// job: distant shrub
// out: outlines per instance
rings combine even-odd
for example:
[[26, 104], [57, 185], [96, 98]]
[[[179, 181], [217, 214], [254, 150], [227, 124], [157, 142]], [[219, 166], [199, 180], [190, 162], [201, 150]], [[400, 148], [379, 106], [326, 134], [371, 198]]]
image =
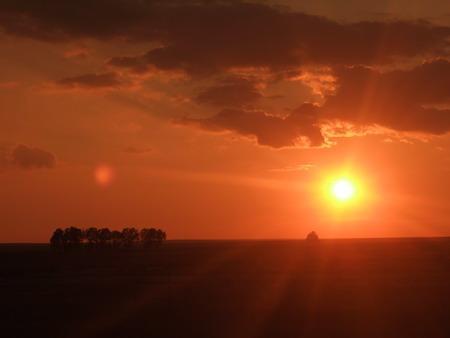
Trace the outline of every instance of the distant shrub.
[[108, 227], [99, 229], [95, 227], [91, 227], [86, 229], [82, 229], [75, 227], [69, 227], [64, 229], [58, 228], [54, 231], [50, 239], [50, 244], [52, 248], [58, 249], [62, 249], [78, 247], [99, 248], [107, 248], [105, 247], [115, 248], [151, 247], [149, 246], [159, 245], [166, 240], [166, 234], [163, 230], [154, 228], [144, 228], [140, 230], [133, 227], [127, 227], [120, 231], [116, 230], [111, 231]]
[[309, 233], [308, 234], [306, 238], [306, 241], [309, 242], [317, 242], [319, 241], [319, 237], [315, 231], [313, 231]]

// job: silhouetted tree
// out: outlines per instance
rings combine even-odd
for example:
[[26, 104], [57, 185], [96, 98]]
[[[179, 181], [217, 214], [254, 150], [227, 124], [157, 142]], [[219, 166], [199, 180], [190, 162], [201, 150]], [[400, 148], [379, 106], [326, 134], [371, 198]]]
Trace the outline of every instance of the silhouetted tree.
[[141, 242], [142, 246], [147, 247], [149, 247], [155, 243], [156, 237], [156, 229], [152, 228], [145, 228], [141, 230], [140, 237]]
[[104, 247], [108, 245], [111, 241], [111, 230], [107, 228], [103, 228], [98, 231], [98, 233], [99, 241], [100, 245]]
[[63, 237], [66, 244], [66, 246], [78, 246], [82, 243], [83, 237], [83, 232], [81, 229], [74, 227], [69, 227], [71, 228], [66, 228], [64, 231]]
[[142, 246], [147, 247], [148, 247], [155, 244], [161, 244], [166, 238], [166, 236], [165, 232], [160, 229], [150, 228], [151, 229], [145, 228], [141, 230], [140, 234], [140, 238]]
[[84, 237], [87, 241], [90, 247], [95, 247], [98, 245], [99, 239], [99, 233], [98, 229], [94, 227], [91, 227], [84, 231]]
[[139, 240], [139, 233], [137, 229], [135, 228], [126, 228], [122, 230], [122, 238], [123, 246], [126, 247], [131, 247], [135, 245]]
[[149, 231], [150, 230], [146, 228], [142, 228], [139, 234], [139, 235], [142, 246], [147, 247], [151, 245], [151, 239]]
[[166, 233], [160, 229], [157, 229], [157, 233], [156, 235], [157, 241], [160, 245], [165, 239], [166, 241]]
[[123, 240], [122, 232], [115, 230], [111, 232], [111, 238], [112, 246], [114, 247], [118, 247], [122, 246]]
[[57, 249], [64, 248], [65, 244], [64, 233], [63, 229], [57, 228], [52, 235], [50, 239], [50, 243], [53, 248], [59, 248]]
[[166, 238], [166, 234], [162, 229], [149, 228], [145, 228], [140, 231], [133, 227], [125, 228], [121, 231], [116, 230], [112, 231], [107, 228], [98, 229], [93, 227], [83, 230], [76, 227], [71, 227], [63, 229], [59, 228], [55, 230], [50, 239], [51, 246], [56, 248], [79, 247], [84, 244], [91, 248], [112, 246], [116, 248], [121, 247], [130, 248], [139, 244], [144, 247], [148, 247], [157, 244], [161, 244]]

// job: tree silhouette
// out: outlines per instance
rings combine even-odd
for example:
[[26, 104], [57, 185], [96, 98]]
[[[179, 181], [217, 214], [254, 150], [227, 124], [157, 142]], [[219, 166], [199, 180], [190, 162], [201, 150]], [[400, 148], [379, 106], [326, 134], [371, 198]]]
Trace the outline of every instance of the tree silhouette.
[[50, 239], [50, 245], [54, 248], [69, 248], [86, 246], [90, 248], [103, 248], [110, 247], [114, 248], [149, 247], [155, 245], [159, 245], [166, 240], [166, 234], [162, 229], [148, 228], [144, 228], [140, 231], [133, 227], [129, 227], [125, 228], [121, 231], [116, 230], [112, 231], [107, 227], [99, 229], [94, 227], [87, 228], [83, 230], [73, 226], [63, 229], [59, 228], [54, 231]]
[[166, 241], [166, 233], [160, 229], [157, 229], [157, 233], [156, 235], [157, 241], [160, 245], [165, 239]]
[[149, 247], [153, 245], [155, 241], [155, 239], [156, 229], [152, 228], [148, 229], [149, 228], [145, 228], [141, 230], [140, 235], [140, 239], [143, 247]]
[[65, 242], [67, 246], [72, 247], [80, 246], [82, 242], [83, 238], [83, 231], [80, 229], [75, 227], [65, 228], [63, 235], [64, 241]]
[[137, 229], [135, 228], [124, 228], [122, 231], [122, 242], [124, 247], [131, 247], [136, 244], [139, 240], [139, 233]]
[[116, 248], [122, 246], [123, 240], [122, 232], [115, 230], [111, 232], [111, 238], [112, 246]]
[[107, 228], [103, 228], [98, 231], [99, 243], [102, 247], [106, 247], [111, 241], [111, 230]]
[[98, 229], [94, 227], [91, 227], [84, 231], [84, 236], [88, 243], [90, 247], [95, 247], [98, 245], [99, 239], [99, 234]]
[[53, 248], [63, 248], [65, 245], [64, 232], [62, 229], [58, 228], [57, 228], [52, 235], [50, 239], [50, 243]]
[[151, 245], [151, 239], [149, 231], [150, 230], [146, 228], [142, 228], [144, 229], [141, 229], [140, 234], [139, 232], [140, 239], [142, 246], [147, 247]]
[[161, 244], [166, 238], [166, 233], [160, 229], [150, 228], [151, 229], [145, 228], [141, 230], [140, 234], [140, 238], [142, 246], [147, 247], [151, 246], [155, 244]]

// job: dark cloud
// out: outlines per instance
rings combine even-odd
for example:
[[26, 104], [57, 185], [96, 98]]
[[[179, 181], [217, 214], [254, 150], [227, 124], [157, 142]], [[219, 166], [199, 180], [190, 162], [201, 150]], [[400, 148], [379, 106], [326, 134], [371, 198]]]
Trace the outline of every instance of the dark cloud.
[[257, 83], [248, 79], [235, 77], [231, 78], [228, 78], [215, 85], [203, 90], [195, 99], [198, 103], [224, 107], [238, 107], [253, 103], [262, 97], [262, 96], [257, 87]]
[[56, 164], [56, 160], [55, 155], [45, 150], [35, 147], [29, 147], [25, 145], [17, 145], [12, 151], [10, 156], [12, 164], [24, 169], [43, 168], [53, 168]]
[[269, 115], [265, 113], [240, 110], [224, 110], [215, 116], [204, 119], [186, 118], [181, 122], [214, 131], [229, 130], [247, 136], [255, 136], [260, 144], [277, 148], [296, 145], [301, 137], [308, 138], [312, 147], [324, 144], [324, 138], [318, 126], [335, 119], [346, 121], [358, 126], [366, 126], [379, 125], [396, 131], [411, 132], [439, 135], [450, 132], [450, 66], [450, 62], [445, 60], [429, 61], [410, 70], [382, 72], [366, 67], [347, 67], [336, 70], [337, 88], [335, 94], [325, 97], [325, 102], [321, 107], [304, 104], [284, 118]]
[[[450, 27], [437, 27], [424, 22], [366, 22], [344, 25], [323, 18], [297, 13], [279, 12], [269, 8], [250, 9], [240, 12], [235, 7], [223, 9], [224, 14], [217, 9], [217, 13], [205, 13], [206, 16], [218, 17], [215, 21], [205, 20], [200, 17], [196, 22], [187, 22], [183, 20], [177, 24], [186, 23], [185, 29], [176, 29], [168, 35], [167, 46], [153, 49], [143, 55], [111, 58], [109, 64], [139, 72], [144, 72], [153, 67], [165, 70], [183, 70], [192, 75], [208, 75], [220, 72], [233, 67], [265, 67], [274, 71], [287, 70], [307, 64], [336, 65], [373, 64], [383, 64], [391, 62], [398, 58], [405, 58], [428, 55], [448, 55]], [[220, 15], [231, 20], [218, 19]]]
[[143, 32], [142, 27], [144, 21], [152, 17], [152, 1], [125, 0], [113, 0], [109, 1], [99, 0], [80, 0], [75, 3], [71, 1], [47, 0], [35, 2], [24, 0], [2, 0], [0, 4], [0, 23], [6, 33], [50, 41], [65, 41], [77, 38], [85, 38], [108, 39], [122, 37], [140, 36], [141, 39], [151, 34], [151, 28]]
[[344, 24], [321, 17], [291, 11], [263, 4], [253, 4], [236, 1], [203, 1], [113, 0], [109, 1], [97, 0], [93, 1], [83, 0], [77, 2], [50, 0], [39, 1], [17, 0], [3, 0], [0, 5], [0, 25], [6, 33], [53, 41], [62, 41], [82, 38], [107, 39], [121, 39], [159, 43], [160, 47], [153, 49], [142, 55], [114, 57], [109, 64], [137, 71], [146, 71], [150, 66], [166, 70], [181, 69], [191, 74], [204, 75], [216, 73], [232, 67], [266, 67], [273, 70], [287, 69], [308, 63], [334, 65], [372, 64], [389, 62], [398, 57], [412, 57], [420, 55], [447, 55], [449, 46], [450, 28], [437, 26], [424, 22], [389, 21], [352, 23]]
[[[3, 0], [0, 4], [0, 29], [8, 34], [55, 42], [86, 38], [100, 40], [125, 40], [131, 42], [145, 42], [155, 47], [140, 55], [121, 55], [112, 57], [108, 62], [108, 66], [140, 73], [156, 70], [182, 71], [194, 77], [224, 78], [231, 69], [244, 68], [267, 72], [274, 77], [285, 74], [276, 80], [286, 79], [302, 67], [331, 69], [336, 80], [336, 90], [324, 93], [324, 104], [320, 107], [304, 105], [284, 118], [248, 109], [261, 97], [256, 83], [246, 78], [229, 78], [201, 91], [195, 99], [199, 103], [229, 108], [212, 117], [204, 119], [184, 118], [181, 123], [197, 125], [210, 130], [231, 130], [243, 135], [256, 137], [258, 143], [274, 147], [293, 146], [303, 137], [315, 145], [323, 144], [323, 137], [318, 126], [332, 119], [344, 120], [360, 126], [376, 124], [400, 131], [415, 131], [433, 134], [442, 134], [450, 131], [449, 112], [450, 68], [448, 60], [450, 48], [450, 27], [438, 26], [422, 21], [381, 21], [342, 23], [325, 18], [262, 4], [252, 4], [239, 1], [155, 0], [82, 0], [75, 2], [51, 0], [34, 1], [22, 0]], [[96, 74], [92, 73], [63, 79], [56, 84], [71, 88], [112, 88], [122, 85], [122, 79], [114, 72]], [[409, 61], [432, 60], [409, 70], [378, 71], [380, 65], [389, 65], [388, 70], [405, 61]]]
[[96, 89], [107, 88], [112, 88], [120, 86], [122, 82], [115, 72], [109, 72], [107, 73], [98, 73], [100, 74], [93, 73], [85, 74], [73, 77], [68, 77], [57, 81], [57, 84], [65, 87], [74, 88]]
[[322, 109], [321, 118], [336, 118], [349, 121], [358, 124], [376, 124], [400, 131], [415, 131], [433, 134], [442, 134], [450, 131], [450, 110], [443, 107], [450, 105], [450, 62], [443, 60], [435, 60], [406, 71], [398, 70], [384, 73], [365, 67], [344, 68], [337, 71], [338, 89], [333, 96], [328, 97]]
[[310, 146], [319, 146], [323, 144], [324, 140], [319, 127], [315, 123], [317, 120], [316, 113], [317, 109], [314, 105], [305, 104], [286, 117], [280, 117], [274, 116], [261, 112], [247, 111], [239, 109], [226, 109], [214, 116], [206, 119], [184, 118], [178, 122], [184, 124], [195, 125], [204, 129], [212, 131], [233, 131], [245, 136], [256, 137], [258, 144], [278, 148], [298, 145], [302, 138], [306, 139]]
[[145, 56], [122, 56], [120, 57], [114, 57], [108, 60], [107, 64], [111, 66], [126, 69], [131, 72], [139, 74], [149, 72], [151, 63]]

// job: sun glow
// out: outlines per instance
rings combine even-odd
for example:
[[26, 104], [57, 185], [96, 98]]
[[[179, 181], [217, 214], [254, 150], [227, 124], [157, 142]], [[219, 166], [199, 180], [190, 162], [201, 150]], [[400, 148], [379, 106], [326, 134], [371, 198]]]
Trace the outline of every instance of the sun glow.
[[340, 209], [344, 207], [347, 209], [351, 206], [353, 208], [358, 207], [359, 209], [362, 205], [367, 203], [367, 186], [361, 176], [353, 171], [351, 172], [347, 170], [345, 171], [341, 171], [333, 175], [327, 174], [322, 180], [322, 197], [327, 201], [326, 203], [331, 206]]
[[344, 178], [340, 179], [339, 179], [332, 183], [331, 190], [331, 192], [334, 198], [340, 201], [346, 201], [352, 199], [355, 195], [356, 189], [354, 183], [348, 179]]

